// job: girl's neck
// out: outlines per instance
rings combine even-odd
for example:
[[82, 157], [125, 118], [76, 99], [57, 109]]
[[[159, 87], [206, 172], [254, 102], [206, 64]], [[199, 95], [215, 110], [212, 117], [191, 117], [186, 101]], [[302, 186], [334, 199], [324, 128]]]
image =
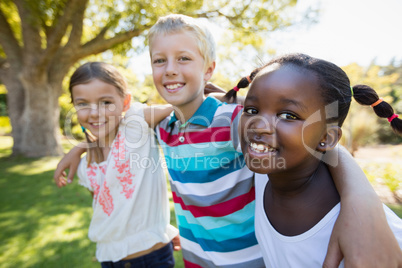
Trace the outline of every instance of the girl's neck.
[[[110, 148], [112, 146], [113, 142], [116, 137], [118, 131], [118, 127], [117, 127], [111, 131], [109, 135], [98, 140], [98, 144], [100, 148], [104, 151], [105, 148]], [[106, 155], [105, 156], [106, 158]]]
[[274, 228], [281, 234], [290, 236], [302, 234], [316, 225], [336, 204], [340, 202], [340, 198], [332, 179], [331, 175], [327, 167], [323, 163], [319, 163], [317, 168], [308, 176], [303, 179], [301, 178], [290, 184], [292, 187], [286, 188], [282, 187], [278, 187], [278, 183], [271, 184], [271, 176], [269, 177], [270, 181], [267, 183], [264, 194], [264, 207], [266, 215]]
[[309, 164], [309, 166], [306, 166], [301, 169], [287, 170], [277, 173], [269, 174], [269, 181], [271, 185], [273, 191], [274, 191], [281, 195], [292, 195], [296, 194], [305, 190], [313, 180], [321, 162], [319, 160], [315, 160], [314, 162]]

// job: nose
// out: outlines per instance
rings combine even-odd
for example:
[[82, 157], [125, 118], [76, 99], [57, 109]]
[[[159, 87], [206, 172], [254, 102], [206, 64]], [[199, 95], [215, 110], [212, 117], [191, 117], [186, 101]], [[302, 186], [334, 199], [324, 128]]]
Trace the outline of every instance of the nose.
[[176, 61], [171, 60], [169, 61], [168, 62], [166, 68], [166, 76], [173, 76], [178, 74], [178, 67]]
[[276, 124], [275, 116], [256, 116], [251, 120], [249, 129], [253, 131], [255, 133], [259, 135], [267, 134], [271, 135], [275, 132], [275, 128]]
[[98, 117], [99, 115], [99, 106], [96, 104], [91, 104], [90, 106], [90, 110], [89, 112], [91, 117]]

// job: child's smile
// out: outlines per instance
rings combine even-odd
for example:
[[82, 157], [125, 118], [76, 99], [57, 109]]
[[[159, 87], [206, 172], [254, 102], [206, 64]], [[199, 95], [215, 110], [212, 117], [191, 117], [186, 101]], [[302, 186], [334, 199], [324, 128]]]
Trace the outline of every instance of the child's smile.
[[251, 143], [250, 144], [250, 149], [255, 152], [261, 154], [261, 153], [265, 153], [276, 154], [277, 150], [277, 149], [270, 146], [268, 145], [255, 143], [253, 142]]
[[173, 93], [178, 91], [185, 86], [185, 83], [166, 83], [165, 85], [166, 89], [169, 93]]

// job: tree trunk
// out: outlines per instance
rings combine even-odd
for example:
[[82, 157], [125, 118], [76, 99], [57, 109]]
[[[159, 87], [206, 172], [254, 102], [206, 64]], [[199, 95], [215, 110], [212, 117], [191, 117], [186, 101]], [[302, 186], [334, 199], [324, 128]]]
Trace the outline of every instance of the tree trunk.
[[24, 90], [20, 82], [14, 74], [17, 71], [8, 70], [7, 75], [1, 76], [2, 81], [5, 85], [8, 91], [7, 96], [7, 102], [8, 112], [12, 128], [13, 146], [13, 154], [18, 154], [20, 153], [15, 153], [20, 151], [22, 140], [22, 134], [21, 136], [22, 130], [21, 125], [17, 123], [20, 119], [22, 115], [24, 103]]
[[[11, 121], [13, 129], [12, 135], [14, 140], [13, 155], [23, 155], [27, 157], [39, 157], [53, 155], [62, 155], [62, 150], [59, 131], [59, 109], [58, 100], [61, 84], [61, 80], [57, 89], [48, 83], [47, 79], [20, 75], [20, 79], [24, 94], [24, 103], [19, 104], [23, 109], [19, 118], [15, 118]], [[14, 94], [10, 94], [11, 102], [16, 102]]]

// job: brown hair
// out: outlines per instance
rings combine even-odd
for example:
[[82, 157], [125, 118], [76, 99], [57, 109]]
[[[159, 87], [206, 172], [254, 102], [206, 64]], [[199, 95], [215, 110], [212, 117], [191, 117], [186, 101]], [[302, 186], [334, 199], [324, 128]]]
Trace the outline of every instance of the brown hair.
[[[100, 80], [115, 87], [120, 95], [124, 98], [127, 94], [127, 84], [125, 79], [123, 75], [113, 66], [109, 64], [102, 62], [87, 62], [76, 69], [72, 75], [70, 79], [69, 87], [69, 91], [71, 95], [71, 99], [73, 103], [73, 87], [81, 84], [85, 84], [90, 82], [96, 79]], [[83, 128], [87, 142], [89, 143], [89, 147], [87, 153], [87, 159], [88, 165], [93, 162], [99, 163], [105, 160], [103, 153], [99, 145], [97, 138], [89, 132]]]

